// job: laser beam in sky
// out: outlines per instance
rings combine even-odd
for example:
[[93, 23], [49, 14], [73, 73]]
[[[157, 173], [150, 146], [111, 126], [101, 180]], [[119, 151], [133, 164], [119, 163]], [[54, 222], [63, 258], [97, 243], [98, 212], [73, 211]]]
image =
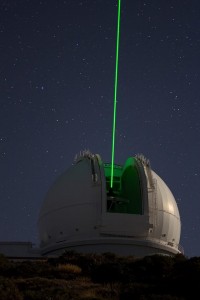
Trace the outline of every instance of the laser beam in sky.
[[113, 185], [113, 181], [114, 167], [115, 149], [115, 145], [116, 127], [116, 116], [117, 102], [117, 98], [118, 80], [118, 71], [119, 53], [119, 49], [120, 31], [120, 23], [121, 5], [121, 0], [118, 0], [118, 9], [117, 28], [116, 49], [116, 54], [115, 73], [114, 92], [114, 101], [113, 116], [113, 120], [112, 139], [112, 150], [111, 169], [111, 177], [110, 186], [112, 189]]

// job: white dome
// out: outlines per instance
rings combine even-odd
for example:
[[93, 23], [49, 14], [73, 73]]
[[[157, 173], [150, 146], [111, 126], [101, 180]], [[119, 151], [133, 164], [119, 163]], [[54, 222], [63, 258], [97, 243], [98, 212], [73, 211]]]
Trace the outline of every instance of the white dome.
[[126, 162], [124, 166], [114, 165], [114, 178], [113, 189], [110, 189], [110, 172], [111, 168], [110, 164], [103, 164], [99, 155], [93, 155], [87, 152], [82, 154], [70, 168], [60, 176], [50, 188], [43, 203], [38, 221], [40, 244], [42, 254], [56, 253], [59, 254], [64, 250], [69, 249], [75, 249], [82, 252], [113, 252], [121, 254], [141, 256], [156, 253], [172, 254], [179, 253], [180, 230], [181, 226], [179, 213], [176, 202], [170, 190], [161, 178], [154, 172], [150, 169], [149, 162], [142, 156], [131, 157]]

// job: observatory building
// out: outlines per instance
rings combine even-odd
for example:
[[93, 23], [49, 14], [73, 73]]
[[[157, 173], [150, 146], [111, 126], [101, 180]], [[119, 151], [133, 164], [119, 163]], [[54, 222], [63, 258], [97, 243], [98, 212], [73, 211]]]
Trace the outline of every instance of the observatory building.
[[142, 155], [128, 158], [124, 165], [114, 165], [113, 187], [110, 189], [111, 171], [111, 164], [104, 163], [99, 155], [85, 151], [76, 158], [74, 164], [56, 180], [50, 188], [43, 203], [40, 213], [38, 223], [41, 255], [60, 255], [63, 251], [73, 249], [79, 252], [94, 252], [98, 253], [111, 252], [122, 255], [127, 255], [144, 256], [154, 254], [164, 254], [173, 255], [181, 252], [179, 246], [181, 225], [179, 211], [175, 200], [171, 192], [163, 180], [151, 169], [149, 161]]

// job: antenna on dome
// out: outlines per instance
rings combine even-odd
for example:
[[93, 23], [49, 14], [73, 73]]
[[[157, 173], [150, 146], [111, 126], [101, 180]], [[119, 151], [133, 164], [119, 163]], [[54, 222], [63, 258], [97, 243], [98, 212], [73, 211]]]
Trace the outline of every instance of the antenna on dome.
[[113, 116], [113, 120], [112, 139], [112, 150], [111, 169], [111, 178], [110, 187], [112, 190], [113, 185], [113, 181], [114, 165], [115, 146], [115, 142], [116, 124], [116, 115], [117, 101], [117, 97], [118, 79], [118, 68], [119, 48], [120, 30], [120, 22], [121, 4], [121, 0], [118, 0], [118, 12], [117, 25], [117, 29], [116, 48], [116, 57], [115, 70], [115, 74], [114, 93], [114, 101]]

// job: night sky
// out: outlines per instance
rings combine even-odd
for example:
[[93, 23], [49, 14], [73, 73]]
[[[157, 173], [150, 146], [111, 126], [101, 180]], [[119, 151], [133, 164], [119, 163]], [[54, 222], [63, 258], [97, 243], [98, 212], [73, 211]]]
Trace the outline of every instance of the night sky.
[[[37, 244], [37, 219], [42, 202], [48, 189], [55, 179], [73, 163], [74, 157], [80, 150], [88, 149], [93, 153], [99, 153], [104, 162], [111, 162], [111, 146], [114, 82], [117, 11], [117, 0], [61, 0], [55, 1], [21, 0], [1, 0], [0, 5], [0, 194], [0, 241], [31, 241]], [[181, 217], [182, 229], [180, 244], [184, 247], [186, 256], [200, 256], [200, 92], [200, 0], [155, 0], [149, 1], [121, 0], [121, 28], [119, 56], [119, 78], [118, 89], [116, 147], [115, 162], [123, 165], [129, 156], [142, 153], [150, 160], [152, 168], [167, 184], [176, 198]]]

